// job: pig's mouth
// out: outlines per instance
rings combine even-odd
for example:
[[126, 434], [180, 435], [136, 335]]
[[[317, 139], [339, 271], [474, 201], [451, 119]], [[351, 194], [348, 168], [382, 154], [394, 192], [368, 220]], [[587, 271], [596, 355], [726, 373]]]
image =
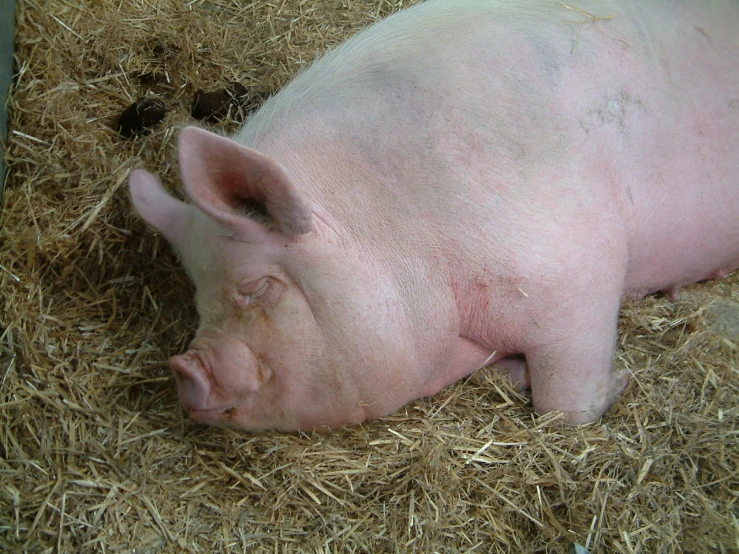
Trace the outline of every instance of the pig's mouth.
[[192, 420], [200, 424], [210, 425], [216, 427], [240, 430], [247, 430], [251, 432], [259, 432], [271, 429], [278, 429], [289, 432], [298, 430], [303, 427], [298, 420], [284, 413], [273, 413], [269, 418], [255, 417], [257, 413], [246, 407], [242, 402], [225, 407], [202, 409], [188, 408], [188, 413]]
[[213, 414], [224, 415], [228, 417], [232, 417], [236, 411], [238, 407], [235, 403], [234, 405], [223, 406], [225, 407], [203, 408], [186, 408], [189, 414], [195, 418], [199, 416], [208, 416]]
[[238, 407], [235, 403], [234, 405], [214, 408], [201, 409], [189, 408], [188, 412], [191, 418], [198, 423], [209, 424], [214, 425], [212, 424], [226, 423], [232, 420], [236, 417], [238, 411]]

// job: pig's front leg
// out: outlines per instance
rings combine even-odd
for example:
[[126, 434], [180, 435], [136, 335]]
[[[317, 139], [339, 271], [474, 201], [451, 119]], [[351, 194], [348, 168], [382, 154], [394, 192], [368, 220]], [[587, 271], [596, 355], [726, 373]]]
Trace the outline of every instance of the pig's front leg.
[[[610, 311], [595, 322], [592, 317], [582, 317], [582, 321], [562, 322], [578, 330], [569, 336], [526, 352], [526, 357], [535, 411], [541, 414], [556, 410], [564, 412], [566, 422], [576, 424], [590, 422], [598, 418], [615, 403], [627, 382], [624, 376], [615, 372], [612, 367], [615, 348], [617, 311]], [[579, 324], [586, 321], [590, 324], [586, 327]]]
[[575, 424], [594, 421], [610, 408], [620, 395], [627, 381], [626, 377], [612, 370], [617, 334], [617, 322], [626, 273], [626, 242], [613, 238], [618, 236], [620, 229], [614, 228], [612, 233], [583, 233], [579, 236], [589, 238], [584, 244], [579, 238], [569, 245], [568, 261], [560, 259], [560, 263], [570, 267], [566, 273], [570, 277], [548, 287], [544, 309], [534, 313], [531, 337], [523, 347], [534, 406], [537, 412], [541, 414], [553, 411], [563, 411], [567, 422]]

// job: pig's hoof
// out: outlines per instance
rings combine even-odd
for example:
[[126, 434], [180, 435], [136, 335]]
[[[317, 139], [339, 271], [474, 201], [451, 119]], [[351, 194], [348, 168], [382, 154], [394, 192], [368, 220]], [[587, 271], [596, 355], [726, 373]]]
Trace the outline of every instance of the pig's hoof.
[[630, 381], [631, 375], [628, 370], [615, 370], [611, 372], [609, 389], [606, 395], [601, 409], [597, 410], [590, 410], [579, 412], [565, 412], [565, 421], [571, 424], [583, 424], [595, 421], [611, 410], [613, 406], [617, 403]]
[[663, 293], [674, 303], [679, 301], [679, 294], [680, 287], [676, 285], [662, 290]]
[[481, 384], [491, 375], [495, 373], [502, 373], [507, 374], [515, 390], [520, 393], [525, 394], [529, 393], [531, 388], [531, 384], [527, 365], [525, 359], [517, 357], [510, 357], [501, 359], [490, 365], [482, 368], [473, 374], [472, 378], [476, 383]]
[[[607, 391], [603, 394], [599, 396], [599, 400], [593, 403], [589, 409], [577, 410], [572, 410], [562, 409], [565, 422], [572, 425], [577, 425], [595, 422], [612, 408], [620, 398], [623, 392], [628, 385], [631, 375], [629, 371], [625, 370], [615, 371], [615, 370], [610, 373], [610, 380]], [[555, 410], [558, 408], [549, 408], [548, 410], [536, 411], [541, 414], [551, 410]]]
[[631, 374], [628, 370], [625, 369], [621, 370], [613, 370], [611, 376], [611, 385], [604, 413], [608, 412], [620, 398], [630, 382]]

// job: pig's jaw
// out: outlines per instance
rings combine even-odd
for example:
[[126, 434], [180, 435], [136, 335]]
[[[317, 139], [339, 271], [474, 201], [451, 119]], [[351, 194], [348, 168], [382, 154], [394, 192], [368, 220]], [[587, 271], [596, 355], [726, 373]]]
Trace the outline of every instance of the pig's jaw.
[[263, 420], [255, 419], [253, 411], [242, 403], [224, 408], [216, 408], [208, 410], [190, 410], [189, 415], [195, 422], [218, 427], [226, 427], [240, 430], [257, 431], [276, 429], [287, 431], [295, 431], [301, 428], [297, 422], [286, 416], [278, 416], [274, 414]]
[[293, 378], [282, 385], [265, 363], [257, 358], [248, 346], [231, 335], [215, 331], [206, 333], [194, 341], [191, 348], [183, 354], [172, 357], [169, 362], [176, 384], [181, 404], [195, 422], [209, 425], [231, 427], [252, 431], [275, 429], [286, 431], [311, 430], [330, 430], [346, 425], [358, 424], [379, 414], [373, 412], [374, 404], [349, 400], [358, 396], [349, 390], [339, 398], [315, 398], [316, 392]]
[[277, 409], [273, 409], [268, 412], [262, 406], [256, 407], [243, 399], [232, 406], [200, 410], [189, 409], [188, 413], [195, 422], [218, 427], [225, 427], [249, 431], [277, 430], [285, 432], [308, 431], [328, 432], [344, 426], [359, 424], [371, 417], [360, 404], [356, 410], [346, 410], [337, 415], [336, 411], [329, 407], [318, 413], [287, 413]]

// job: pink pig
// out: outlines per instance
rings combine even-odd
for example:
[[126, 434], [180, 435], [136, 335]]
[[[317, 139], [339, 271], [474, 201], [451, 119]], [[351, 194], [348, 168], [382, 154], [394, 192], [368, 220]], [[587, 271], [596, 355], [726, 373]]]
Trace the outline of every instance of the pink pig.
[[413, 399], [431, 395], [492, 361], [512, 371], [512, 379], [530, 385], [536, 412], [563, 411], [569, 423], [591, 422], [601, 416], [618, 397], [625, 381], [612, 370], [620, 300], [728, 274], [739, 266], [739, 3], [727, 1], [577, 0], [572, 6], [545, 0], [431, 0], [379, 22], [325, 56], [268, 101], [231, 140], [190, 126], [179, 135], [180, 172], [189, 204], [172, 198], [152, 175], [139, 169], [130, 175], [130, 188], [136, 210], [174, 245], [196, 287], [200, 326], [189, 350], [169, 360], [182, 404], [196, 421], [255, 430], [331, 428], [389, 414]]

